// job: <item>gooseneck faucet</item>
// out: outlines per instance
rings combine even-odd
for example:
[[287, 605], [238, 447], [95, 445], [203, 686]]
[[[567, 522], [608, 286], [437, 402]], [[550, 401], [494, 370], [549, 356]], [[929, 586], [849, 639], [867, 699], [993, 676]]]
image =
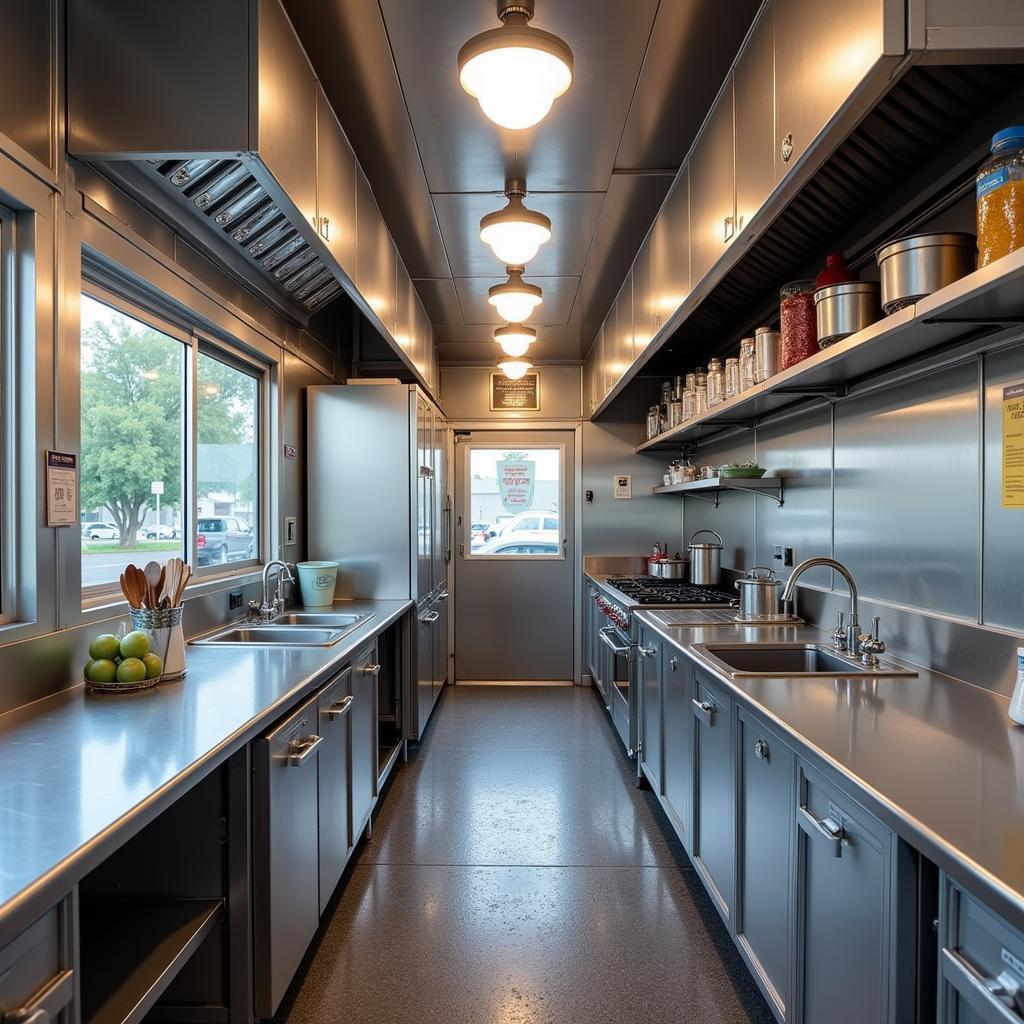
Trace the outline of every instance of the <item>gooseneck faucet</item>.
[[850, 608], [850, 620], [846, 626], [846, 650], [856, 655], [860, 638], [860, 628], [858, 618], [858, 594], [856, 584], [850, 571], [841, 563], [831, 558], [819, 556], [804, 560], [794, 568], [782, 592], [781, 599], [784, 608], [791, 612], [793, 603], [796, 582], [803, 573], [812, 568], [820, 566], [827, 566], [840, 573], [848, 583], [851, 601]]

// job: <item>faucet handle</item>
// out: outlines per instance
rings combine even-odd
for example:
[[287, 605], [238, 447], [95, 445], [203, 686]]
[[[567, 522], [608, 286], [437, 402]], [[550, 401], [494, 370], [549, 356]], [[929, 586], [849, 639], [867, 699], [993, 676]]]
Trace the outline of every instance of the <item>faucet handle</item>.
[[833, 635], [833, 646], [838, 651], [846, 651], [847, 647], [847, 638], [845, 624], [845, 612], [841, 610], [838, 613], [838, 623]]
[[861, 660], [866, 666], [878, 666], [877, 655], [886, 651], [886, 643], [880, 639], [880, 616], [873, 616], [873, 634], [864, 633], [859, 638], [859, 650], [861, 654]]
[[879, 641], [880, 633], [880, 625], [881, 617], [877, 615], [873, 617], [873, 637], [875, 641]]

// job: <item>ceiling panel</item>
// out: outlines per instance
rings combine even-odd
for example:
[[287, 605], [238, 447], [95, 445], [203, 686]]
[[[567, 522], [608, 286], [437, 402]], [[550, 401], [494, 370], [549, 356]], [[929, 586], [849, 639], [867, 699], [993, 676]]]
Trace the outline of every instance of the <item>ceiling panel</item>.
[[[562, 325], [568, 323], [575, 301], [580, 279], [576, 277], [537, 277], [529, 273], [523, 277], [526, 282], [541, 287], [543, 292], [543, 301], [529, 321], [530, 326], [547, 325]], [[490, 286], [504, 283], [507, 279], [506, 275], [490, 278], [455, 278], [455, 285], [460, 305], [467, 325], [479, 324], [495, 326], [504, 323], [487, 299]]]
[[[544, 245], [528, 266], [528, 276], [581, 276], [604, 200], [604, 192], [594, 193], [546, 193], [529, 195], [526, 200], [527, 207], [543, 213], [552, 220], [552, 239]], [[479, 236], [481, 218], [489, 212], [503, 208], [506, 201], [503, 194], [443, 194], [433, 196], [436, 213], [445, 241], [453, 277], [489, 277], [501, 271], [502, 265]]]
[[445, 324], [463, 324], [462, 312], [453, 280], [448, 278], [415, 279], [413, 282], [429, 318], [435, 326]]
[[464, 92], [458, 82], [457, 55], [462, 45], [476, 33], [499, 27], [493, 0], [447, 0], [443, 3], [425, 3], [421, 0], [381, 0], [381, 6], [431, 192], [476, 191], [500, 187], [508, 174], [525, 174], [531, 188], [558, 190], [604, 190], [611, 171], [658, 6], [657, 0], [588, 0], [584, 3], [561, 0], [538, 0], [532, 26], [555, 33], [567, 42], [574, 54], [574, 83], [539, 126], [518, 133], [498, 128], [481, 113], [478, 103]]

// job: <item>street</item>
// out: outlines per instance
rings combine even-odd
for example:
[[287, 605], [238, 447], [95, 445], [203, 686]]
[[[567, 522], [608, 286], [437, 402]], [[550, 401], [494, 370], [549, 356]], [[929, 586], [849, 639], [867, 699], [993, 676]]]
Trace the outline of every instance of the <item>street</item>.
[[171, 557], [181, 554], [180, 550], [148, 550], [144, 548], [138, 548], [131, 550], [114, 547], [110, 551], [82, 552], [82, 586], [87, 587], [117, 581], [126, 564], [133, 562], [141, 567], [151, 560], [163, 565]]

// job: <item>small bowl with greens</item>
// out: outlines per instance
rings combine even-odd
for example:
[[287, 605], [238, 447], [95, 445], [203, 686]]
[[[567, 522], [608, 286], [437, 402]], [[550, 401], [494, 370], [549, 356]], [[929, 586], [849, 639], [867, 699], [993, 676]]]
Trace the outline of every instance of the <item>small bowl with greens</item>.
[[766, 469], [755, 462], [744, 462], [742, 463], [736, 463], [726, 464], [720, 467], [720, 477], [727, 479], [751, 479], [760, 478], [764, 476]]

